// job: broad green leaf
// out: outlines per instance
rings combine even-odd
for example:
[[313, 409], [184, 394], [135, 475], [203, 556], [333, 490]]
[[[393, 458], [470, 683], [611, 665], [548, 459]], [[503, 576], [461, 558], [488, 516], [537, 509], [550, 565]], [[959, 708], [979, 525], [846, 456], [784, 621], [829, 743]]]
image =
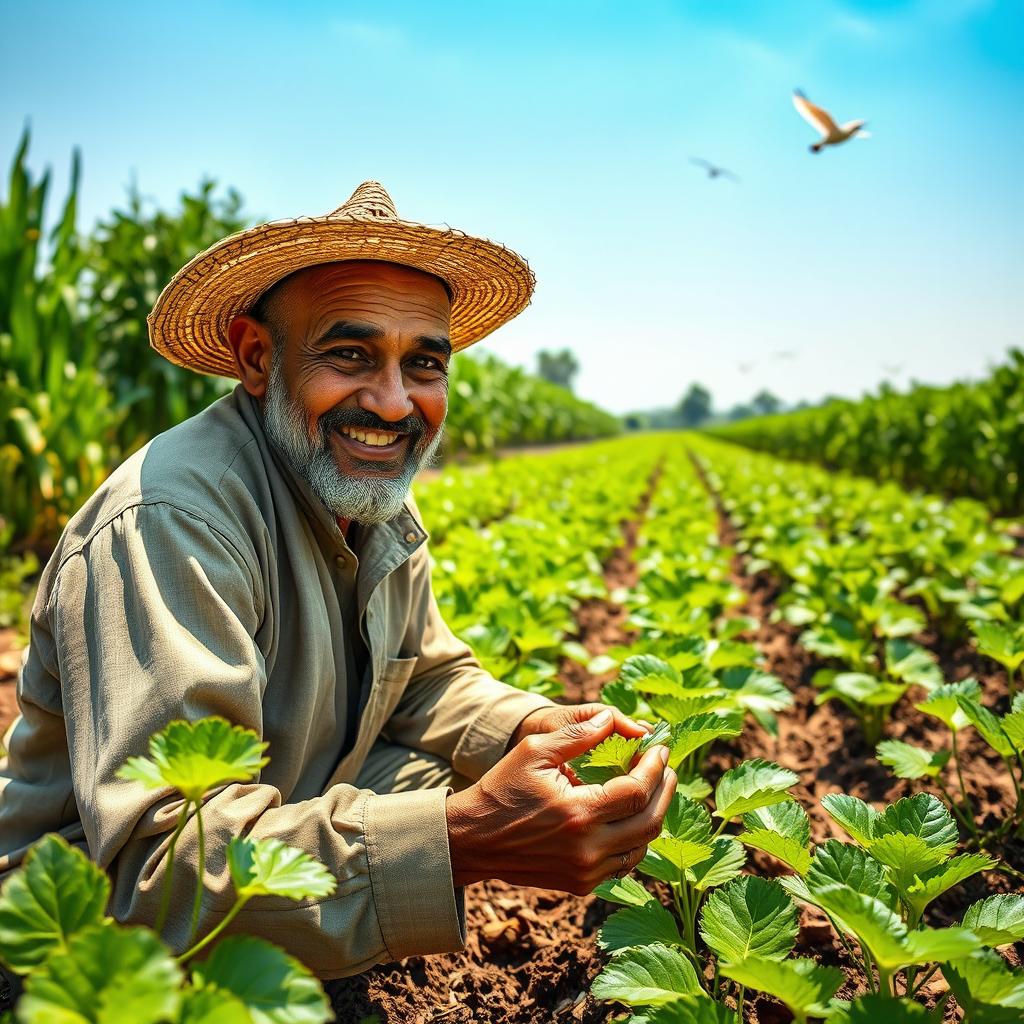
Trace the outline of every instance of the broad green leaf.
[[[678, 874], [710, 857], [714, 851], [710, 842], [704, 843], [682, 840], [666, 835], [662, 835], [650, 843], [648, 849], [662, 858], [675, 868], [675, 877], [661, 880], [678, 880]], [[644, 861], [639, 867], [644, 870]], [[655, 873], [654, 877], [662, 877]], [[653, 870], [646, 873], [654, 874]]]
[[598, 940], [599, 947], [606, 952], [612, 952], [634, 946], [659, 942], [670, 946], [683, 944], [674, 916], [655, 899], [641, 906], [630, 906], [616, 912], [610, 916], [600, 930]]
[[705, 901], [700, 913], [700, 933], [705, 943], [722, 963], [735, 963], [753, 956], [777, 960], [784, 959], [793, 948], [798, 930], [797, 909], [792, 900], [776, 881], [745, 874], [713, 891]]
[[1003, 732], [1016, 752], [1024, 754], [1024, 709], [1017, 709], [1003, 716], [999, 721]]
[[810, 823], [807, 815], [803, 808], [796, 800], [786, 799], [781, 802], [754, 810], [743, 815], [743, 825], [752, 831], [760, 829], [770, 831], [793, 840], [802, 846], [806, 846], [810, 840]]
[[640, 754], [647, 753], [645, 752], [655, 745], [671, 746], [672, 732], [670, 725], [665, 721], [657, 723], [653, 730], [640, 739], [639, 750]]
[[960, 697], [959, 702], [960, 708], [969, 721], [977, 730], [991, 747], [1004, 758], [1013, 758], [1016, 752], [1009, 738], [1002, 729], [999, 718], [977, 700]]
[[614, 733], [589, 751], [569, 761], [569, 765], [581, 783], [602, 785], [613, 778], [627, 774], [634, 759], [638, 752], [641, 740], [639, 737], [627, 738], [618, 733]]
[[646, 855], [635, 869], [641, 873], [667, 883], [679, 883], [682, 879], [682, 869], [676, 867], [673, 862], [649, 846]]
[[806, 874], [811, 862], [811, 856], [806, 846], [793, 839], [767, 829], [748, 829], [737, 836], [740, 842], [749, 847], [755, 848], [767, 853], [802, 875]]
[[786, 790], [798, 782], [799, 778], [795, 773], [774, 763], [760, 759], [752, 759], [741, 763], [723, 774], [715, 791], [715, 816], [727, 820], [754, 810], [790, 799]]
[[940, 1015], [927, 1009], [924, 1005], [907, 998], [894, 998], [877, 994], [866, 994], [853, 1001], [849, 1006], [834, 1013], [828, 1018], [829, 1024], [940, 1024]]
[[228, 844], [227, 858], [236, 894], [248, 898], [259, 896], [280, 896], [295, 900], [324, 898], [334, 892], [337, 884], [334, 876], [322, 864], [300, 849], [288, 846], [277, 839], [269, 838], [253, 840], [245, 837], [233, 837]]
[[778, 960], [753, 957], [740, 962], [721, 965], [721, 973], [749, 989], [764, 992], [783, 1002], [797, 1018], [808, 1016], [827, 1016], [827, 1005], [844, 981], [842, 971], [835, 967], [817, 965], [813, 960], [806, 958]]
[[822, 687], [822, 691], [816, 698], [816, 703], [821, 704], [832, 698], [840, 698], [855, 709], [861, 705], [872, 707], [888, 707], [897, 703], [906, 691], [908, 684], [896, 684], [865, 673], [851, 672], [840, 672], [829, 676], [824, 673], [815, 676], [814, 684]]
[[692, 775], [688, 777], [680, 777], [677, 782], [676, 795], [698, 801], [702, 801], [708, 797], [712, 791], [710, 784], [702, 777], [698, 775]]
[[212, 985], [232, 993], [247, 1007], [255, 1024], [323, 1024], [333, 1017], [328, 1001], [320, 984], [303, 965], [280, 949], [263, 940], [249, 936], [232, 936], [219, 942], [208, 959], [193, 968], [193, 980], [197, 987]]
[[993, 950], [982, 950], [968, 957], [955, 959], [943, 966], [943, 973], [959, 1004], [965, 1011], [972, 1024], [975, 1020], [1000, 1024], [1018, 1024], [1024, 1015], [1024, 970], [1012, 968]]
[[[682, 678], [680, 672], [662, 659], [650, 654], [641, 654], [627, 658], [620, 670], [619, 680], [634, 689], [646, 692], [673, 692], [682, 687]], [[655, 690], [648, 690], [649, 686], [654, 686]]]
[[892, 911], [897, 908], [897, 893], [888, 880], [885, 866], [860, 847], [831, 839], [816, 848], [805, 882], [812, 893], [832, 885], [844, 885], [856, 891], [877, 899]]
[[943, 685], [944, 677], [933, 655], [924, 648], [905, 639], [887, 639], [885, 646], [885, 659], [887, 672], [894, 678], [908, 684], [922, 686], [929, 690], [933, 690]]
[[912, 883], [902, 890], [901, 895], [914, 917], [919, 920], [926, 906], [943, 893], [983, 870], [989, 870], [997, 865], [997, 861], [987, 856], [978, 854], [964, 854], [953, 857], [939, 866], [919, 873]]
[[881, 858], [875, 850], [875, 844], [882, 837], [892, 834], [900, 834], [920, 837], [931, 849], [942, 852], [947, 856], [955, 847], [959, 839], [957, 827], [950, 813], [943, 803], [931, 794], [919, 793], [902, 799], [883, 809], [875, 821], [871, 849], [875, 856]]
[[985, 945], [996, 947], [1024, 940], [1024, 895], [1014, 894], [997, 894], [976, 902], [966, 910], [961, 924], [975, 933]]
[[957, 683], [944, 685], [931, 692], [927, 699], [914, 705], [919, 710], [940, 719], [951, 731], [958, 732], [971, 723], [960, 707], [960, 698], [980, 700], [980, 688], [977, 680], [970, 678]]
[[102, 922], [111, 886], [105, 874], [80, 851], [72, 847], [59, 835], [51, 832], [30, 849], [21, 868], [10, 875], [0, 891], [0, 959], [16, 972], [23, 973], [42, 963], [54, 949], [64, 947], [71, 936], [84, 928]]
[[893, 770], [894, 775], [900, 778], [913, 779], [938, 776], [951, 754], [951, 750], [943, 749], [934, 753], [901, 741], [889, 739], [879, 743], [877, 747], [877, 756], [879, 761]]
[[191, 722], [176, 720], [151, 737], [149, 744], [150, 758], [132, 757], [117, 773], [120, 778], [137, 781], [151, 789], [167, 786], [177, 790], [188, 800], [199, 803], [208, 791], [226, 783], [252, 780], [270, 760], [262, 755], [269, 744], [260, 740], [254, 731], [231, 725], [227, 720], [214, 716]]
[[746, 861], [746, 853], [742, 845], [730, 836], [722, 836], [712, 840], [712, 852], [710, 857], [686, 869], [686, 877], [697, 891], [705, 891], [712, 887], [721, 885], [737, 876], [741, 871]]
[[712, 835], [712, 826], [710, 814], [704, 805], [675, 793], [662, 822], [662, 832], [677, 839], [700, 843], [709, 843]]
[[619, 1001], [631, 1006], [654, 1006], [669, 1002], [679, 995], [702, 995], [703, 990], [689, 957], [679, 949], [656, 943], [629, 948], [617, 953], [594, 980], [590, 992], [596, 999]]
[[212, 986], [199, 989], [186, 989], [183, 993], [182, 1004], [177, 1024], [251, 1024], [252, 1018], [244, 1003], [232, 994]]
[[910, 932], [906, 941], [906, 950], [912, 958], [906, 962], [919, 964], [935, 961], [946, 961], [967, 956], [982, 948], [982, 943], [971, 930], [955, 927], [915, 930]]
[[872, 842], [870, 849], [872, 856], [890, 868], [892, 880], [901, 892], [905, 892], [919, 873], [930, 871], [945, 861], [949, 854], [949, 848], [936, 849], [929, 846], [926, 841], [919, 836], [892, 833]]
[[858, 798], [845, 794], [827, 794], [821, 798], [821, 805], [826, 811], [852, 838], [863, 846], [869, 845], [873, 836], [875, 824], [880, 815], [871, 806]]
[[674, 732], [669, 762], [669, 767], [677, 768], [685, 759], [705, 745], [719, 738], [738, 736], [742, 730], [742, 715], [736, 711], [722, 715], [711, 712], [690, 717], [678, 725]]
[[637, 714], [639, 707], [639, 699], [636, 693], [620, 680], [606, 684], [602, 689], [600, 696], [603, 703], [617, 708], [629, 717]]
[[735, 1014], [730, 1008], [721, 1003], [715, 1002], [702, 995], [685, 995], [672, 1000], [647, 1012], [642, 1019], [634, 1016], [623, 1024], [735, 1024]]
[[672, 695], [651, 695], [647, 698], [649, 706], [657, 716], [672, 724], [677, 725], [696, 717], [721, 709], [726, 709], [730, 703], [722, 694], [712, 693], [693, 695], [684, 697]]
[[992, 622], [971, 622], [971, 629], [975, 636], [979, 652], [991, 658], [1009, 670], [1015, 672], [1024, 662], [1024, 638], [1019, 628], [1015, 629]]
[[109, 922], [83, 929], [72, 936], [64, 949], [56, 950], [28, 976], [18, 1013], [21, 1024], [143, 1024], [159, 1024], [176, 1016], [180, 1002], [181, 970], [155, 934], [142, 927], [120, 928]]
[[630, 876], [625, 877], [609, 879], [596, 887], [594, 894], [607, 901], [625, 906], [640, 907], [656, 899], [638, 880]]

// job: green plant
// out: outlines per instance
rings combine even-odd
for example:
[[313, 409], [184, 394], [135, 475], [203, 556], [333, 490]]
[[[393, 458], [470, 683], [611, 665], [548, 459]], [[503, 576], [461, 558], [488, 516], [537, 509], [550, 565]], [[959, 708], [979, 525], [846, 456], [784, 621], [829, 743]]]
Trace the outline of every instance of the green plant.
[[[233, 837], [226, 852], [237, 897], [234, 906], [211, 932], [175, 958], [155, 932], [143, 927], [122, 927], [104, 915], [111, 884], [103, 872], [59, 835], [50, 834], [37, 843], [0, 891], [0, 955], [8, 967], [25, 978], [25, 989], [13, 1019], [22, 1024], [131, 1021], [135, 1024], [195, 1024], [214, 1020], [228, 1024], [269, 1024], [276, 1021], [315, 1024], [331, 1019], [329, 1004], [317, 980], [299, 962], [268, 942], [249, 936], [224, 937], [205, 961], [193, 962], [197, 953], [216, 940], [246, 902], [256, 896], [273, 895], [297, 900], [329, 895], [337, 884], [326, 868], [301, 851], [275, 841]], [[131, 758], [121, 774], [152, 788], [171, 787], [184, 801], [168, 859], [185, 820], [192, 811], [201, 825], [203, 796], [225, 782], [252, 779], [267, 761], [261, 754], [266, 747], [250, 732], [211, 717], [194, 723], [174, 722], [150, 739], [150, 758]], [[201, 842], [196, 903], [201, 893], [204, 868]], [[160, 917], [166, 912], [167, 887]]]

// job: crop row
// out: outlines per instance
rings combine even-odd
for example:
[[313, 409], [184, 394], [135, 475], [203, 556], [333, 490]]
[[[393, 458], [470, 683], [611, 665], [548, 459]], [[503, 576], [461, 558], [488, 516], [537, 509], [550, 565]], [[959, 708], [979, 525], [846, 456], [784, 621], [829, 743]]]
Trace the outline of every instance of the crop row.
[[977, 498], [999, 513], [1019, 513], [1024, 506], [1024, 352], [1012, 350], [1006, 363], [981, 382], [940, 388], [917, 385], [905, 394], [886, 387], [879, 394], [856, 401], [833, 400], [820, 407], [746, 420], [715, 429], [716, 434], [728, 440], [790, 458], [820, 462], [827, 466], [943, 493]]

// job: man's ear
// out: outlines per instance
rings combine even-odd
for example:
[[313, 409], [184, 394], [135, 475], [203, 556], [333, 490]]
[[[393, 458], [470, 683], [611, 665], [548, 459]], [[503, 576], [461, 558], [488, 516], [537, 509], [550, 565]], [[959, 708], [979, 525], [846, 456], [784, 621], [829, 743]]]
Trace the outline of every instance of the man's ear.
[[247, 391], [255, 397], [263, 397], [268, 386], [273, 346], [271, 335], [267, 327], [249, 315], [238, 315], [231, 321], [228, 331], [228, 339], [239, 379]]

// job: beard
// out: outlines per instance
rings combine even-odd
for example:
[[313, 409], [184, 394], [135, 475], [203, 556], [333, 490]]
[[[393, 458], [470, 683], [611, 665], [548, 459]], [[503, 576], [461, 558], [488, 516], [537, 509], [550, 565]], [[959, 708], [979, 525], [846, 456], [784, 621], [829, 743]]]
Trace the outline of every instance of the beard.
[[[411, 416], [397, 423], [388, 423], [364, 409], [333, 409], [319, 417], [316, 424], [317, 436], [310, 439], [306, 416], [300, 405], [289, 397], [280, 368], [280, 360], [273, 359], [271, 366], [264, 406], [266, 432], [271, 442], [284, 456], [295, 473], [304, 480], [327, 509], [336, 516], [365, 524], [382, 523], [394, 518], [401, 510], [413, 479], [420, 467], [431, 463], [442, 440], [442, 430], [429, 431], [421, 419]], [[331, 434], [344, 426], [402, 433], [410, 435], [399, 475], [391, 477], [380, 476], [376, 464], [368, 461], [366, 476], [346, 475], [339, 468], [330, 443]]]

